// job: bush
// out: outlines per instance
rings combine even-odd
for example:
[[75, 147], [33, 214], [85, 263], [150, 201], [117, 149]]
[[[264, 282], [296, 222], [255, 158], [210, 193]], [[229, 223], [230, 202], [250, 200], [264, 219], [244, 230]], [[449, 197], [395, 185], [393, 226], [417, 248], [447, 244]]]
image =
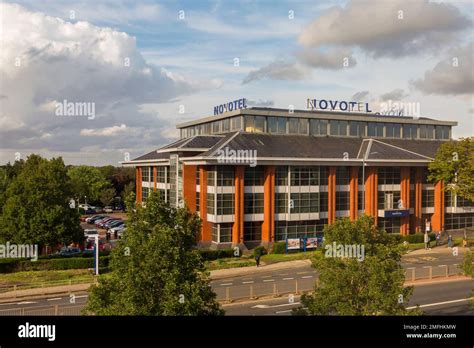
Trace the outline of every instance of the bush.
[[[424, 243], [424, 233], [415, 233], [417, 234], [412, 234], [405, 236], [403, 236], [403, 239], [408, 242], [413, 244], [420, 243]], [[435, 233], [429, 233], [429, 240], [432, 241], [436, 239], [436, 237]]]
[[272, 253], [275, 254], [282, 254], [286, 253], [286, 242], [284, 241], [278, 241], [280, 242], [275, 242], [273, 245]]
[[[83, 269], [94, 267], [94, 259], [92, 258], [75, 257], [73, 258], [38, 259], [34, 262], [24, 259], [6, 259], [0, 260], [0, 273], [10, 273], [22, 271], [51, 270]], [[99, 258], [99, 268], [104, 267], [108, 267], [110, 256], [104, 256]]]
[[267, 251], [265, 247], [263, 246], [258, 246], [253, 250], [253, 254], [255, 258], [258, 254], [261, 256], [266, 255], [267, 253]]
[[210, 261], [222, 258], [227, 258], [234, 257], [234, 249], [220, 249], [216, 250], [199, 250], [199, 252], [201, 256], [204, 261]]

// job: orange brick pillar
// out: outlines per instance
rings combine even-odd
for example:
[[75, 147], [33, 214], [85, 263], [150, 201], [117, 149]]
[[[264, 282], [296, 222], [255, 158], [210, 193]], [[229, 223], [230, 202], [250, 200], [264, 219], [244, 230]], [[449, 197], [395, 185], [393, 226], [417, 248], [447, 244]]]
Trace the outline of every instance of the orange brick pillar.
[[153, 190], [156, 191], [157, 189], [157, 168], [155, 165], [153, 168], [153, 184], [154, 182]]
[[[404, 209], [410, 209], [410, 167], [401, 167], [401, 172], [400, 196], [402, 203]], [[410, 216], [402, 217], [401, 218], [400, 231], [401, 235], [408, 235], [410, 230]], [[395, 203], [398, 204], [398, 202]]]
[[204, 166], [200, 166], [200, 217], [202, 221], [202, 225], [201, 232], [200, 241], [205, 242], [211, 242], [212, 240], [211, 223], [207, 221], [207, 170]]
[[434, 232], [443, 231], [444, 227], [445, 207], [444, 184], [441, 180], [434, 185], [434, 212], [431, 219], [432, 231]]
[[415, 177], [414, 190], [415, 200], [414, 213], [412, 216], [412, 230], [416, 233], [423, 233], [424, 229], [422, 218], [422, 184], [423, 168], [417, 166], [415, 173]]
[[357, 219], [358, 215], [358, 177], [359, 167], [351, 167], [350, 174], [350, 217], [351, 221], [353, 221]]
[[192, 213], [196, 212], [196, 175], [197, 165], [183, 165], [183, 191], [184, 201]]
[[244, 170], [244, 166], [235, 166], [235, 178], [234, 184], [235, 188], [234, 211], [234, 222], [232, 232], [232, 245], [235, 246], [239, 244], [243, 244], [244, 240]]
[[376, 167], [366, 167], [365, 172], [365, 195], [364, 193], [365, 199], [365, 213], [373, 217], [376, 225], [378, 221], [378, 175]]
[[336, 167], [330, 166], [328, 172], [328, 224], [331, 224], [335, 222], [336, 214]]
[[275, 166], [265, 166], [264, 173], [264, 220], [262, 226], [262, 244], [267, 244], [273, 242], [274, 236], [274, 219], [275, 221], [274, 212], [275, 211], [274, 204], [275, 190], [274, 186], [275, 172]]
[[142, 169], [141, 167], [137, 167], [136, 170], [136, 201], [137, 203], [141, 203], [142, 201]]

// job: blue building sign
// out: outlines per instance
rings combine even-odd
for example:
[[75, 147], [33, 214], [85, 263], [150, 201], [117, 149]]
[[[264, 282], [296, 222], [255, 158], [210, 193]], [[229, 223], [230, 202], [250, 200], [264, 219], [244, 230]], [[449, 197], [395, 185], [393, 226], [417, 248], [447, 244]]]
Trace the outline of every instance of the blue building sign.
[[241, 98], [236, 100], [215, 106], [214, 107], [214, 115], [216, 115], [221, 114], [225, 112], [232, 111], [240, 109], [244, 109], [247, 108], [247, 103], [246, 105], [247, 100], [245, 98]]
[[385, 210], [384, 213], [384, 218], [401, 217], [408, 217], [409, 215], [409, 209], [405, 209], [401, 210]]

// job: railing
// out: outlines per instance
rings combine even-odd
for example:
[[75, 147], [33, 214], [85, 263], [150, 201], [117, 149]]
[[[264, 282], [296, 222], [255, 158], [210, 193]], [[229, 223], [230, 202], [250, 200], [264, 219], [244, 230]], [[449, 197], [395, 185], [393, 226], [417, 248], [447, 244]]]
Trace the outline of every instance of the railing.
[[57, 305], [38, 307], [28, 307], [8, 309], [0, 310], [0, 316], [43, 316], [41, 315], [50, 316], [76, 316], [81, 315], [81, 311], [84, 306], [83, 304], [79, 305], [74, 305], [70, 306], [68, 305], [63, 306]]
[[8, 285], [0, 285], [0, 293], [12, 292], [16, 292], [21, 290], [25, 290], [43, 288], [59, 286], [71, 286], [77, 284], [91, 284], [95, 282], [97, 278], [93, 278], [89, 279], [82, 279], [66, 280], [46, 281], [35, 283], [24, 284]]

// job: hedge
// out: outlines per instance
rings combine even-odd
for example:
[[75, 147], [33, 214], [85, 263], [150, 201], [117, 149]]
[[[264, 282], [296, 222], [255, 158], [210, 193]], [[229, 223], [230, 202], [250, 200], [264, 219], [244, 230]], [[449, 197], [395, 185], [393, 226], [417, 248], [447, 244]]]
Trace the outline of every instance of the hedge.
[[234, 253], [234, 249], [219, 249], [217, 250], [199, 250], [199, 252], [201, 256], [204, 261], [210, 261], [222, 258], [226, 258], [235, 257]]
[[[412, 234], [405, 236], [403, 236], [403, 240], [413, 244], [420, 243], [424, 243], [424, 233], [415, 233], [417, 234]], [[428, 236], [429, 236], [429, 240], [432, 241], [436, 239], [436, 234], [434, 233], [429, 233]]]
[[263, 246], [258, 246], [253, 250], [253, 254], [255, 258], [256, 257], [258, 253], [261, 257], [262, 256], [267, 254], [267, 251], [265, 247]]
[[[23, 271], [52, 270], [81, 269], [94, 268], [94, 259], [87, 257], [75, 257], [72, 258], [37, 259], [37, 261], [31, 261], [27, 259], [0, 259], [0, 273], [9, 273]], [[108, 267], [110, 256], [99, 257], [99, 267]]]
[[273, 243], [273, 248], [272, 253], [275, 254], [282, 254], [286, 253], [286, 242], [284, 241], [281, 241]]

